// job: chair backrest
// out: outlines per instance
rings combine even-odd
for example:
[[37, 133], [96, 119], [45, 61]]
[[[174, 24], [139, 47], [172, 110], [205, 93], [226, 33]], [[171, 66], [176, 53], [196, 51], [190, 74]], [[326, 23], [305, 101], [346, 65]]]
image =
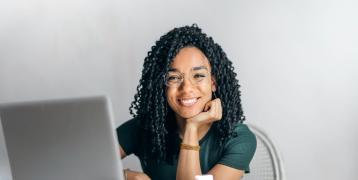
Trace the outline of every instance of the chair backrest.
[[256, 135], [257, 141], [257, 147], [256, 152], [250, 164], [250, 173], [244, 175], [243, 180], [285, 180], [284, 174], [284, 170], [282, 160], [274, 145], [267, 135], [267, 134], [254, 125], [248, 124], [248, 126], [252, 132]]

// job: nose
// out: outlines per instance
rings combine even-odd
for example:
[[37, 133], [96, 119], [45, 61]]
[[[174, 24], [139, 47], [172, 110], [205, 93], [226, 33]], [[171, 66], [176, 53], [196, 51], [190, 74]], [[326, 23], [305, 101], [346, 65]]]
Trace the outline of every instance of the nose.
[[179, 89], [185, 92], [189, 92], [193, 90], [194, 86], [194, 84], [188, 79], [190, 78], [184, 78], [181, 84], [180, 83]]

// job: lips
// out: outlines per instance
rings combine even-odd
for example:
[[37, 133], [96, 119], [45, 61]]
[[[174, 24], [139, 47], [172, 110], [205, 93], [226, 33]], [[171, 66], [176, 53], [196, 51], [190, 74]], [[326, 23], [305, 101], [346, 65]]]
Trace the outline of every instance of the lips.
[[180, 98], [182, 99], [178, 99], [179, 104], [183, 106], [189, 107], [194, 105], [196, 102], [197, 104], [197, 102], [199, 98]]

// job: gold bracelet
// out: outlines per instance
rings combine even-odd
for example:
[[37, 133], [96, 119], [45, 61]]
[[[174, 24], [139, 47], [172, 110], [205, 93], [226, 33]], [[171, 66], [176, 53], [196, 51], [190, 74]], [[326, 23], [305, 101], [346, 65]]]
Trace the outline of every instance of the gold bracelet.
[[200, 150], [200, 146], [199, 145], [195, 146], [182, 143], [181, 142], [180, 148], [183, 149], [190, 150], [199, 151]]

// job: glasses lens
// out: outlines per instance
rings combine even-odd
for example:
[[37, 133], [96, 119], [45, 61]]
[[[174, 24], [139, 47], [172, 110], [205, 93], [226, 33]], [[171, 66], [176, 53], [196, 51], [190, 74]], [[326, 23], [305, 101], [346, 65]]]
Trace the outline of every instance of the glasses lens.
[[180, 73], [174, 72], [169, 72], [166, 76], [165, 80], [165, 84], [170, 87], [172, 87], [179, 86], [182, 80], [182, 75]]
[[209, 72], [207, 70], [203, 69], [201, 70], [196, 70], [191, 72], [191, 82], [197, 85], [198, 85], [203, 82], [207, 82], [206, 80], [210, 79], [209, 78]]
[[[189, 75], [190, 81], [193, 85], [199, 85], [202, 83], [208, 82], [208, 81], [210, 77], [210, 73], [205, 69], [201, 69], [197, 70], [192, 70]], [[171, 87], [179, 87], [183, 81], [184, 80], [184, 76], [182, 73], [178, 72], [168, 72], [166, 76], [165, 77], [165, 82], [166, 86]]]

